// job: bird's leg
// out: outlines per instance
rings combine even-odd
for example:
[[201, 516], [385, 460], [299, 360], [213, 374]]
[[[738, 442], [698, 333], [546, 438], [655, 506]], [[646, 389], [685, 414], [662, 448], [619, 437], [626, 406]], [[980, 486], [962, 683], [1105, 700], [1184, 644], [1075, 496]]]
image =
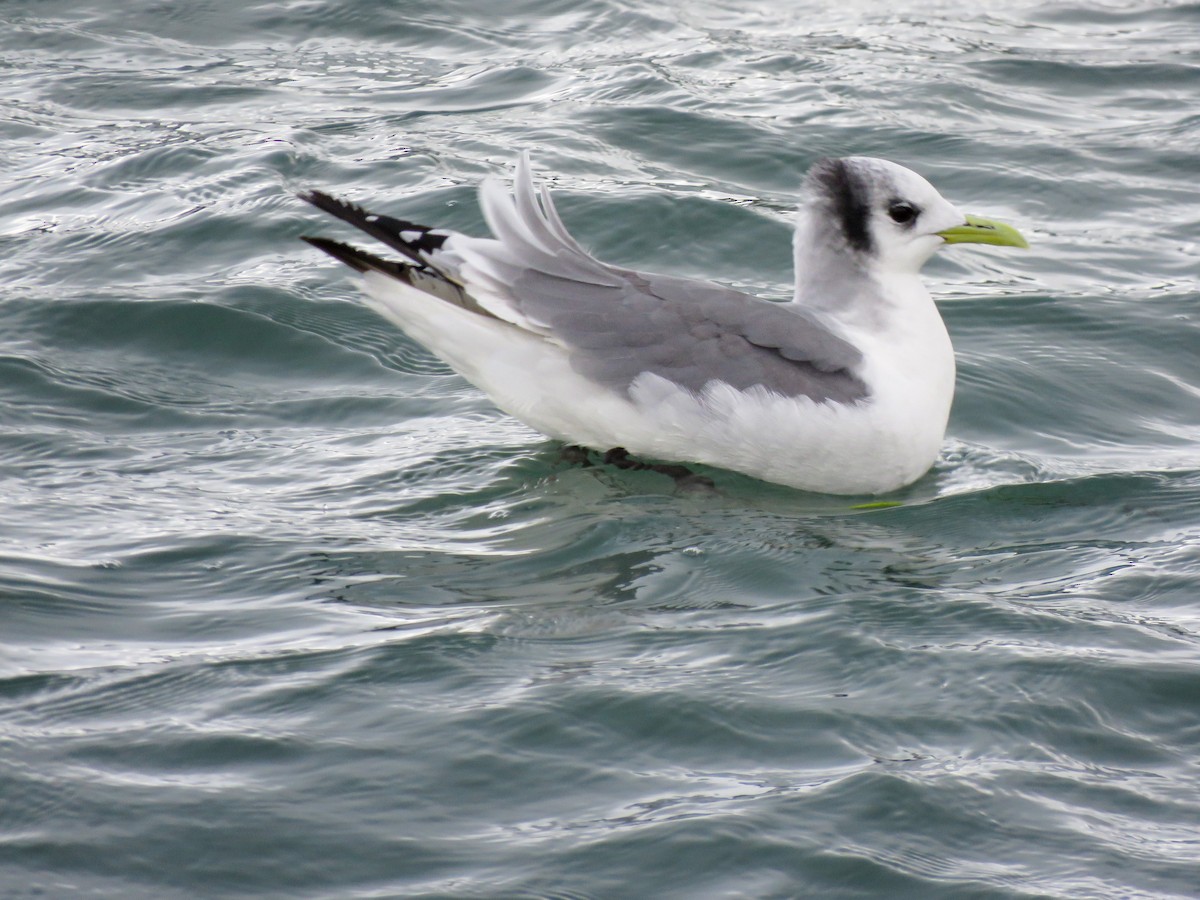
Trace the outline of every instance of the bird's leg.
[[679, 488], [711, 488], [715, 486], [712, 479], [696, 474], [685, 466], [676, 464], [648, 464], [632, 458], [623, 447], [609, 449], [603, 456], [603, 462], [621, 469], [638, 471], [649, 470], [671, 477]]
[[589, 457], [587, 448], [577, 445], [566, 445], [561, 448], [560, 454], [563, 460], [571, 465], [578, 465], [582, 467], [592, 467], [593, 465]]
[[[651, 471], [671, 477], [681, 489], [711, 489], [716, 486], [711, 479], [693, 472], [685, 466], [677, 464], [652, 464], [643, 462], [632, 457], [625, 448], [615, 447], [600, 455], [600, 462], [623, 470], [642, 471]], [[560, 452], [562, 458], [566, 463], [586, 468], [594, 466], [589, 451], [584, 447], [577, 445], [564, 445]]]

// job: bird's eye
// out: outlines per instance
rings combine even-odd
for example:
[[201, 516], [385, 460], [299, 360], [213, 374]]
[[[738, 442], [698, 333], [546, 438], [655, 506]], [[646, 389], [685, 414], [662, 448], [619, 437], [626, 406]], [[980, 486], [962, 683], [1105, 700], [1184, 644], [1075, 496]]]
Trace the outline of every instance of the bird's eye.
[[916, 207], [910, 203], [903, 201], [896, 201], [891, 204], [888, 209], [888, 215], [895, 222], [899, 224], [907, 224], [912, 222], [918, 216], [919, 212]]

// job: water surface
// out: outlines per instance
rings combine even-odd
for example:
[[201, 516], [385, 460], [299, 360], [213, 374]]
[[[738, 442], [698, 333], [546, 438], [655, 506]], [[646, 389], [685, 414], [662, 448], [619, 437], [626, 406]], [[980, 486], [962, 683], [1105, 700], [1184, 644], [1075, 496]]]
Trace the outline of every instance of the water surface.
[[[0, 36], [0, 881], [12, 897], [1193, 897], [1200, 880], [1200, 549], [1199, 158], [1200, 4], [1015, 2], [970, 16], [956, 3], [566, 2], [116, 3], [4, 0]], [[716, 471], [717, 495], [682, 494], [658, 475], [565, 466], [555, 445], [496, 411], [478, 391], [361, 305], [349, 273], [295, 239], [330, 227], [293, 192], [317, 186], [395, 214], [482, 234], [473, 186], [487, 173], [504, 172], [528, 148], [574, 233], [603, 259], [787, 296], [795, 188], [819, 155], [882, 155], [921, 171], [960, 207], [1017, 223], [1033, 249], [953, 248], [926, 268], [959, 354], [958, 392], [944, 453], [930, 474], [874, 511]]]

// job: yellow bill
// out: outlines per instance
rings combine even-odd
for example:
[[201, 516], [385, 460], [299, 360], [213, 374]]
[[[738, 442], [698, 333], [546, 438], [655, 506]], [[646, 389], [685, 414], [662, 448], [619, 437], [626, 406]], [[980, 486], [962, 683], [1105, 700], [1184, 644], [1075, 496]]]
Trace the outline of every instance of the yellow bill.
[[1028, 248], [1028, 242], [1014, 227], [1003, 223], [977, 216], [967, 215], [965, 224], [952, 227], [936, 233], [948, 244], [959, 243], [977, 243]]

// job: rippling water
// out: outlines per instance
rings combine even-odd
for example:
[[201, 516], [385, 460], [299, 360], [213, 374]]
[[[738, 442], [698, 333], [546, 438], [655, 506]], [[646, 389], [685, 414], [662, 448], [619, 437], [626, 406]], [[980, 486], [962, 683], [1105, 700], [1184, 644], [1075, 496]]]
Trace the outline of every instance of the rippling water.
[[[1193, 897], [1200, 882], [1200, 353], [1200, 106], [1200, 4], [1148, 2], [986, 5], [970, 16], [961, 3], [622, 2], [109, 2], [2, 0], [0, 110], [0, 892], [3, 896], [886, 897]], [[944, 455], [930, 475], [873, 511], [715, 471], [717, 495], [681, 495], [660, 475], [567, 467], [552, 444], [495, 411], [477, 391], [360, 305], [349, 274], [295, 239], [327, 224], [292, 193], [319, 186], [391, 212], [480, 233], [473, 185], [525, 148], [552, 184], [567, 223], [602, 259], [787, 295], [790, 223], [799, 178], [818, 155], [883, 155], [921, 171], [960, 207], [1014, 221], [1032, 240], [1027, 254], [956, 247], [926, 269], [959, 353], [959, 389]]]

